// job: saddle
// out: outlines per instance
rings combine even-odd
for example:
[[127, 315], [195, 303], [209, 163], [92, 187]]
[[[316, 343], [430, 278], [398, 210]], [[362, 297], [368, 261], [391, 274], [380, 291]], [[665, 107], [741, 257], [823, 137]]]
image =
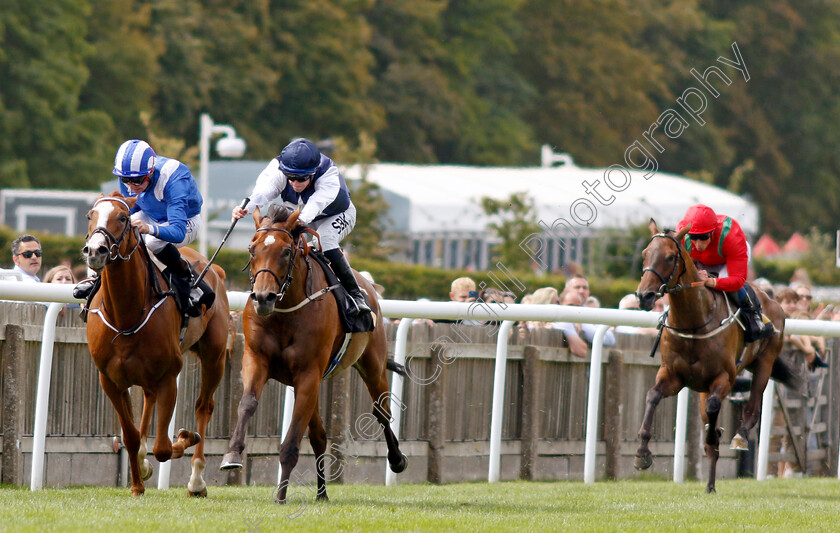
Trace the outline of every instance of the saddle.
[[[355, 317], [350, 316], [349, 310], [355, 307], [350, 301], [350, 297], [346, 290], [330, 267], [326, 258], [321, 252], [311, 249], [308, 255], [314, 258], [316, 263], [320, 266], [324, 273], [329, 286], [337, 286], [332, 292], [336, 300], [340, 318], [343, 328], [346, 333], [356, 333], [373, 331], [376, 325], [373, 312], [365, 313]], [[361, 289], [369, 306], [370, 304], [370, 299], [365, 290]]]

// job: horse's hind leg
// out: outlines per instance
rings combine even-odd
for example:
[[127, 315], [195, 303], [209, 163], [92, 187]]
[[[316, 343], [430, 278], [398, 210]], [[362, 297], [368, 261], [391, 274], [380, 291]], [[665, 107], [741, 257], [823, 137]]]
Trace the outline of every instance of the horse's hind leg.
[[99, 375], [101, 387], [110, 400], [116, 411], [122, 428], [124, 444], [128, 453], [131, 475], [131, 491], [133, 496], [142, 496], [145, 490], [138, 460], [138, 452], [140, 445], [140, 435], [134, 424], [130, 396], [128, 390], [119, 390], [113, 382], [100, 372]]
[[245, 435], [249, 421], [256, 410], [263, 389], [268, 379], [268, 371], [265, 359], [253, 353], [246, 345], [243, 360], [241, 373], [243, 384], [243, 393], [238, 405], [236, 426], [231, 437], [228, 450], [221, 461], [220, 470], [231, 470], [243, 467], [241, 454], [245, 447]]
[[155, 394], [144, 390], [143, 412], [142, 410], [140, 429], [140, 442], [138, 456], [138, 462], [140, 466], [141, 476], [144, 481], [149, 479], [152, 475], [154, 470], [147, 458], [147, 438], [153, 412], [156, 401]]
[[316, 408], [309, 422], [309, 440], [314, 452], [316, 460], [317, 488], [317, 500], [329, 501], [326, 491], [325, 464], [324, 466], [327, 439], [326, 438], [326, 431], [317, 408]]
[[399, 403], [399, 399], [390, 393], [384, 365], [382, 371], [373, 376], [365, 373], [363, 369], [359, 369], [360, 374], [365, 382], [373, 402], [373, 412], [383, 431], [388, 449], [388, 458], [389, 466], [393, 472], [398, 473], [403, 472], [407, 465], [407, 460], [404, 454], [399, 450], [399, 442], [392, 430], [390, 424], [392, 417], [390, 409], [390, 401], [392, 397]]
[[773, 359], [772, 354], [765, 352], [760, 353], [757, 364], [751, 368], [753, 374], [750, 389], [750, 397], [744, 408], [743, 414], [742, 423], [732, 440], [731, 448], [738, 450], [747, 450], [750, 431], [758, 422], [760, 415], [763, 396], [772, 371]]
[[[199, 394], [195, 404], [195, 411], [197, 423], [197, 433], [201, 436], [206, 436], [207, 427], [211, 418], [215, 405], [213, 396], [224, 374], [225, 357], [224, 342], [219, 346], [214, 346], [215, 350], [211, 352], [214, 357], [201, 358], [201, 384]], [[206, 483], [203, 476], [206, 465], [206, 458], [204, 452], [204, 441], [203, 437], [196, 445], [191, 463], [191, 476], [187, 486], [189, 496], [207, 497]], [[203, 352], [204, 347], [200, 345], [199, 350]]]
[[642, 423], [638, 435], [640, 442], [634, 462], [634, 467], [638, 470], [643, 470], [648, 468], [653, 464], [652, 455], [649, 449], [649, 442], [651, 438], [651, 429], [656, 408], [663, 397], [669, 397], [675, 394], [681, 390], [683, 386], [679, 379], [672, 376], [665, 367], [661, 367], [657, 373], [656, 383], [648, 392], [646, 396], [646, 407]]

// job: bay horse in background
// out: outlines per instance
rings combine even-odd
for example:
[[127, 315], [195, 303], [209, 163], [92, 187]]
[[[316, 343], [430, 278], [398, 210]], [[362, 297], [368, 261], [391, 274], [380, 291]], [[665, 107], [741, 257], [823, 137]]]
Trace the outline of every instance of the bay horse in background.
[[[318, 408], [320, 386], [333, 356], [345, 343], [345, 332], [340, 319], [336, 299], [329, 291], [330, 286], [322, 269], [310, 256], [304, 233], [317, 233], [298, 222], [299, 211], [294, 212], [273, 204], [265, 217], [256, 208], [254, 215], [256, 230], [249, 246], [252, 289], [249, 305], [244, 310], [243, 325], [245, 344], [242, 366], [243, 395], [238, 408], [238, 418], [228, 451], [222, 461], [221, 470], [241, 468], [247, 425], [257, 406], [264, 387], [269, 377], [294, 388], [294, 406], [292, 420], [278, 453], [282, 472], [276, 499], [279, 503], [285, 502], [289, 478], [298, 461], [300, 443], [308, 426], [309, 440], [316, 457], [317, 499], [328, 501], [323, 457], [326, 451], [326, 433]], [[358, 273], [354, 273], [360, 286], [367, 292], [377, 325], [371, 332], [353, 333], [342, 358], [330, 376], [351, 366], [355, 367], [365, 384], [374, 403], [373, 412], [385, 437], [390, 468], [396, 473], [404, 471], [407, 462], [390, 427], [389, 387], [387, 370], [401, 370], [387, 359], [386, 340], [376, 293], [372, 285]]]
[[670, 307], [661, 338], [661, 365], [657, 373], [655, 385], [647, 392], [645, 413], [639, 433], [640, 445], [637, 451], [634, 466], [638, 469], [648, 469], [652, 463], [652, 456], [648, 446], [655, 409], [662, 398], [676, 395], [684, 386], [700, 393], [700, 412], [706, 426], [705, 451], [710, 463], [707, 493], [715, 492], [715, 476], [722, 430], [716, 426], [722, 402], [730, 394], [737, 375], [745, 368], [752, 372], [750, 396], [743, 411], [743, 421], [731, 443], [732, 449], [746, 450], [750, 431], [758, 421], [763, 393], [770, 376], [791, 388], [798, 388], [801, 384], [782, 360], [777, 359], [783, 344], [785, 314], [778, 303], [768, 297], [763, 291], [756, 289], [764, 313], [772, 322], [777, 332], [773, 336], [745, 345], [743, 331], [732, 312], [725, 293], [705, 287], [687, 250], [681, 244], [691, 225], [677, 233], [669, 230], [660, 232], [652, 218], [649, 224], [652, 238], [643, 255], [643, 271], [637, 294], [642, 309], [650, 310], [659, 297], [669, 293]]
[[[157, 429], [153, 453], [159, 462], [182, 457], [186, 448], [196, 445], [191, 464], [192, 472], [188, 487], [191, 496], [206, 496], [204, 443], [202, 439], [214, 408], [213, 395], [223, 376], [229, 323], [229, 307], [223, 281], [225, 272], [214, 264], [204, 277], [216, 293], [215, 303], [199, 317], [190, 320], [181, 341], [182, 316], [174, 299], [169, 297], [160, 268], [154, 266], [152, 257], [141, 241], [140, 234], [131, 227], [130, 212], [137, 198], [125, 198], [116, 192], [109, 196], [101, 195], [87, 215], [89, 222], [87, 240], [82, 252], [88, 267], [100, 273], [101, 287], [92, 297], [88, 310], [87, 337], [91, 354], [99, 372], [100, 384], [117, 412], [131, 468], [131, 491], [134, 496], [143, 495], [145, 481], [153, 474], [147, 457], [146, 440], [154, 408], [157, 403]], [[174, 445], [167, 434], [177, 397], [177, 377], [183, 366], [182, 354], [191, 351], [201, 362], [201, 387], [195, 406], [198, 433], [181, 429]], [[139, 430], [135, 427], [129, 390], [133, 384], [142, 387], [144, 396], [143, 409]], [[189, 263], [204, 267], [208, 261], [190, 248], [180, 248], [181, 253]]]

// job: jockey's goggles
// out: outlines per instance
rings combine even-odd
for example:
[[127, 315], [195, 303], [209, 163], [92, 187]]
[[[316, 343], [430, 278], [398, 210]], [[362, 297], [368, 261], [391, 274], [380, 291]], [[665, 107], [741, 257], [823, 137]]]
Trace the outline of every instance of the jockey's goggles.
[[284, 175], [287, 180], [294, 182], [305, 182], [311, 179], [315, 174], [315, 172], [304, 174], [299, 174], [285, 173], [284, 171]]
[[689, 234], [689, 239], [692, 241], [705, 241], [710, 239], [711, 237], [711, 233], [706, 233], [702, 234]]
[[131, 177], [127, 176], [120, 176], [120, 180], [125, 184], [141, 185], [150, 177], [151, 173], [146, 175], [140, 176]]

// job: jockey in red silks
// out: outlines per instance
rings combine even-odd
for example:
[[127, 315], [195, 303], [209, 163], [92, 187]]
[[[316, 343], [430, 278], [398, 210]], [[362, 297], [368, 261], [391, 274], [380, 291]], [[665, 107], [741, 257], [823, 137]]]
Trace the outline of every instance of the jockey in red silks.
[[764, 323], [761, 317], [760, 300], [756, 297], [754, 303], [745, 287], [750, 256], [750, 249], [744, 233], [736, 220], [724, 215], [717, 215], [709, 206], [698, 204], [689, 208], [682, 221], [678, 224], [677, 232], [691, 224], [683, 244], [698, 268], [699, 274], [707, 287], [727, 293], [740, 309], [745, 329], [745, 341], [748, 343], [771, 336], [775, 332], [772, 323]]

